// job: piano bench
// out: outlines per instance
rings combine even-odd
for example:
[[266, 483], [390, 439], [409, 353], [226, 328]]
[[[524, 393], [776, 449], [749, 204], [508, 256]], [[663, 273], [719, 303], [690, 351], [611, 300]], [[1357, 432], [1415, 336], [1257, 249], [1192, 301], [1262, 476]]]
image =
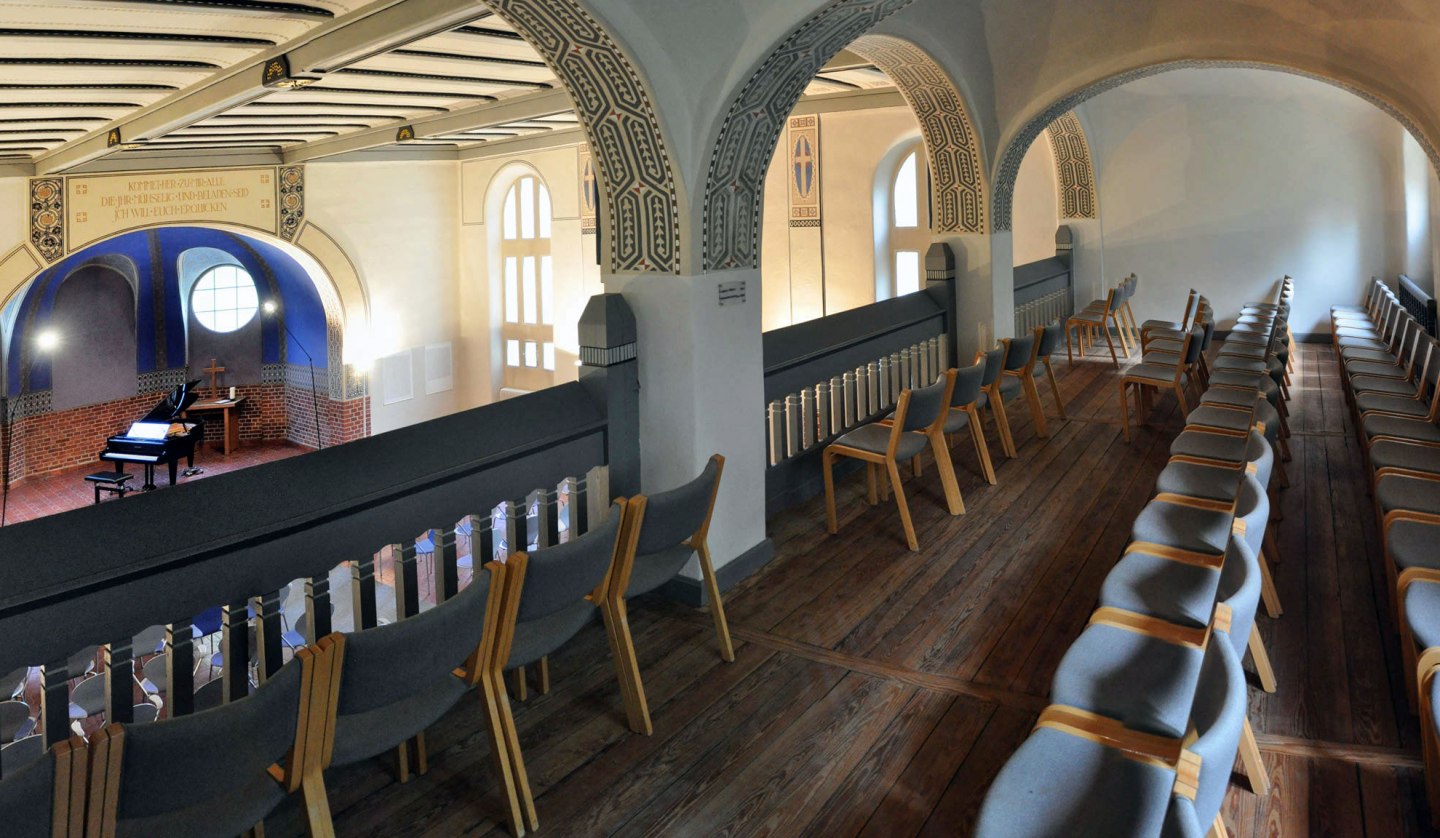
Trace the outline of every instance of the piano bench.
[[134, 487], [128, 486], [128, 482], [134, 475], [116, 471], [117, 472], [101, 472], [87, 475], [84, 479], [94, 485], [95, 495], [95, 504], [99, 504], [101, 500], [100, 494], [102, 490], [122, 497], [130, 491], [134, 491]]

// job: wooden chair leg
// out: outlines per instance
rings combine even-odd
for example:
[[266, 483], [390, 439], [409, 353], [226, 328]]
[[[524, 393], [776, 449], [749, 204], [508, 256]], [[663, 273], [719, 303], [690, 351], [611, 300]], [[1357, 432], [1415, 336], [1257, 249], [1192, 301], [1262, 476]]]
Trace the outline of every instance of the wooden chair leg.
[[[507, 696], [502, 685], [497, 683], [492, 687], [496, 692], [496, 706], [500, 724], [500, 729], [504, 738], [504, 750], [509, 762], [510, 772], [513, 777], [519, 808], [516, 812], [517, 819], [513, 823], [517, 831], [517, 838], [523, 836], [525, 824], [532, 830], [538, 829], [538, 817], [536, 813], [533, 796], [528, 780], [528, 775], [518, 741], [518, 735]], [[518, 817], [523, 814], [524, 820]]]
[[1114, 364], [1117, 368], [1119, 367], [1118, 356], [1116, 352], [1114, 343], [1111, 336], [1108, 326], [1102, 330]]
[[[1127, 335], [1123, 327], [1118, 313], [1112, 311], [1109, 320], [1115, 326], [1115, 332], [1119, 339], [1123, 350], [1127, 358], [1131, 355], [1131, 351]], [[1105, 326], [1108, 338], [1109, 334], [1109, 325], [1108, 322]]]
[[1182, 417], [1187, 416], [1190, 412], [1187, 399], [1185, 393], [1185, 389], [1183, 384], [1178, 383], [1174, 386]]
[[1241, 759], [1250, 782], [1252, 790], [1256, 795], [1263, 796], [1268, 795], [1270, 786], [1267, 770], [1248, 718], [1244, 722], [1239, 750]]
[[923, 468], [920, 455], [911, 459], [912, 476], [918, 478], [922, 476]]
[[312, 838], [334, 838], [335, 834], [327, 793], [321, 771], [318, 767], [314, 770], [305, 772], [301, 779], [301, 801], [305, 810], [308, 835]]
[[628, 683], [628, 690], [622, 685], [622, 699], [626, 699], [627, 720], [632, 731], [651, 736], [653, 729], [628, 622], [628, 609], [623, 598], [617, 597], [602, 609], [602, 618], [608, 617], [615, 642], [617, 677], [623, 682]]
[[1229, 838], [1229, 832], [1223, 820], [1221, 813], [1217, 812], [1207, 834], [1207, 838]]
[[897, 506], [909, 549], [913, 552], [918, 552], [918, 543], [902, 485], [897, 464], [892, 461], [886, 464], [887, 472], [894, 491]]
[[1253, 623], [1248, 643], [1248, 647], [1263, 689], [1267, 693], [1275, 693], [1277, 689], [1277, 684], [1274, 672], [1268, 654], [1256, 625]]
[[1064, 401], [1049, 358], [1042, 359], [1046, 369], [1049, 382], [1053, 392], [1059, 416], [1062, 421], [1068, 421], [1068, 416], [1065, 409]]
[[396, 771], [398, 781], [401, 785], [408, 783], [410, 776], [408, 752], [408, 741], [400, 743], [395, 749]]
[[1273, 528], [1267, 527], [1262, 542], [1262, 549], [1267, 551], [1274, 565], [1278, 566], [1281, 562], [1281, 558], [1278, 547]]
[[1042, 438], [1049, 438], [1048, 427], [1041, 403], [1038, 388], [1032, 374], [1026, 374], [1022, 380], [1033, 421], [1036, 427], [1037, 435]]
[[409, 741], [410, 751], [414, 760], [414, 773], [418, 776], [428, 773], [428, 754], [425, 736], [426, 732], [422, 731]]
[[523, 703], [528, 701], [528, 685], [526, 675], [525, 667], [521, 666], [514, 669], [515, 688], [516, 700]]
[[720, 648], [722, 660], [733, 663], [735, 657], [724, 609], [723, 601], [707, 545], [702, 543], [696, 551], [698, 556], [710, 601], [710, 608]]
[[1273, 581], [1268, 556], [1262, 545], [1262, 549], [1258, 558], [1261, 571], [1262, 591], [1262, 599], [1265, 605], [1267, 614], [1272, 618], [1279, 618], [1283, 613], [1278, 594]]
[[878, 501], [877, 474], [875, 464], [867, 462], [865, 467], [866, 471], [867, 489], [867, 493], [866, 497], [868, 505], [873, 506], [877, 505]]
[[936, 467], [939, 474], [950, 514], [955, 515], [965, 514], [965, 506], [958, 485], [951, 458], [944, 442], [943, 435], [937, 431], [931, 438], [931, 445], [936, 461]]
[[[497, 684], [491, 673], [487, 672], [482, 675], [480, 686], [480, 698], [486, 712], [486, 726], [489, 739], [492, 767], [499, 779], [506, 808], [506, 819], [515, 838], [521, 838], [525, 833], [525, 824], [521, 809], [520, 796], [515, 782], [514, 764], [519, 763], [523, 771], [523, 761], [518, 752], [512, 754], [507, 744], [505, 718], [508, 714], [508, 699], [501, 684], [497, 690]], [[505, 706], [505, 714], [501, 710], [502, 701]]]
[[838, 530], [835, 500], [835, 493], [833, 477], [833, 454], [828, 450], [822, 453], [822, 466], [826, 503], [827, 529], [830, 534], [835, 534]]
[[1008, 458], [1018, 458], [1018, 453], [1011, 432], [1005, 407], [1003, 401], [1003, 396], [996, 386], [991, 396], [991, 405], [1001, 442], [1002, 449]]
[[984, 477], [990, 485], [997, 485], [997, 480], [991, 459], [988, 451], [988, 444], [985, 438], [982, 420], [979, 411], [972, 405], [969, 409], [971, 434]]
[[1071, 338], [1071, 323], [1067, 322], [1065, 331], [1066, 335], [1067, 361], [1073, 366], [1074, 360], [1074, 356]]
[[548, 667], [548, 655], [541, 658], [538, 663], [539, 683], [539, 690], [542, 695], [547, 695], [550, 690], [550, 681]]

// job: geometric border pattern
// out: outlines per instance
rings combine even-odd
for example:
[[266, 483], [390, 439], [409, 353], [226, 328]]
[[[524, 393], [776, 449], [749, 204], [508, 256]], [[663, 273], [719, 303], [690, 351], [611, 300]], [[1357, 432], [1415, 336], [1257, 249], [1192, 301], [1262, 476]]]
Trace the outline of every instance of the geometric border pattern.
[[987, 208], [984, 171], [978, 138], [960, 92], [934, 59], [916, 45], [891, 36], [867, 35], [855, 40], [850, 49], [873, 63], [891, 79], [912, 110], [921, 127], [929, 159], [932, 182], [932, 230], [938, 233], [985, 233]]
[[611, 250], [613, 271], [681, 273], [679, 196], [674, 173], [650, 95], [633, 66], [614, 39], [576, 0], [489, 0], [485, 5], [512, 26], [544, 59], [572, 97], [595, 158], [609, 217], [606, 246]]
[[278, 188], [278, 197], [277, 206], [279, 214], [278, 234], [281, 238], [292, 243], [305, 216], [304, 201], [304, 165], [280, 167], [277, 178]]
[[998, 165], [992, 196], [992, 227], [996, 230], [1011, 230], [1015, 182], [1021, 162], [1032, 143], [1054, 121], [1092, 97], [1130, 82], [1167, 72], [1188, 69], [1232, 68], [1275, 71], [1322, 82], [1349, 92], [1371, 103], [1398, 121], [1420, 145], [1436, 170], [1440, 172], [1440, 152], [1413, 120], [1393, 104], [1371, 92], [1332, 78], [1284, 65], [1259, 61], [1216, 59], [1184, 59], [1140, 67], [1105, 78], [1059, 99], [1027, 122], [1006, 147]]
[[53, 262], [65, 253], [64, 216], [64, 184], [61, 178], [39, 178], [30, 180], [30, 241], [46, 262]]
[[1061, 219], [1097, 219], [1097, 201], [1095, 180], [1091, 158], [1083, 128], [1073, 109], [1059, 117], [1046, 127], [1056, 166], [1059, 200], [1059, 215]]
[[818, 70], [835, 55], [888, 16], [909, 5], [913, 0], [835, 0], [808, 17], [764, 59], [732, 101], [713, 148], [705, 185], [702, 230], [702, 266], [705, 271], [758, 267], [763, 180], [789, 115]]

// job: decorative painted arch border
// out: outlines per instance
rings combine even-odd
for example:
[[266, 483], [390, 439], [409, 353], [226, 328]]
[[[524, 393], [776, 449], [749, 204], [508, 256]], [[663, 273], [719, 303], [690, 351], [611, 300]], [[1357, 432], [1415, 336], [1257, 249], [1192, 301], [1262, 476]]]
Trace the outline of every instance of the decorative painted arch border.
[[906, 40], [884, 35], [865, 35], [853, 42], [850, 50], [872, 62], [889, 76], [912, 110], [921, 127], [929, 160], [931, 176], [932, 229], [938, 233], [985, 233], [987, 208], [985, 175], [979, 139], [969, 116], [963, 96], [946, 73], [924, 50]]
[[1440, 173], [1440, 153], [1430, 139], [1409, 116], [1388, 100], [1348, 82], [1286, 65], [1269, 62], [1233, 59], [1184, 59], [1143, 66], [1104, 78], [1061, 98], [1027, 121], [1006, 147], [1000, 159], [994, 180], [992, 221], [994, 231], [1011, 230], [1014, 190], [1020, 165], [1031, 144], [1051, 124], [1088, 99], [1131, 82], [1176, 70], [1224, 68], [1257, 69], [1284, 73], [1322, 82], [1349, 92], [1371, 103], [1395, 119], [1410, 133], [1425, 152], [1434, 167]]
[[634, 66], [604, 27], [575, 0], [487, 0], [486, 6], [512, 26], [541, 54], [571, 95], [595, 158], [608, 214], [606, 244], [614, 272], [682, 272], [679, 195], [672, 160], [668, 154], [652, 99]]
[[1061, 220], [1098, 219], [1097, 183], [1086, 136], [1077, 115], [1072, 109], [1051, 122], [1046, 131], [1054, 159], [1057, 177], [1058, 215]]
[[733, 100], [714, 143], [705, 186], [702, 228], [702, 266], [705, 272], [758, 266], [764, 178], [787, 118], [817, 71], [829, 60], [884, 19], [909, 5], [914, 0], [834, 0], [807, 18], [763, 60]]

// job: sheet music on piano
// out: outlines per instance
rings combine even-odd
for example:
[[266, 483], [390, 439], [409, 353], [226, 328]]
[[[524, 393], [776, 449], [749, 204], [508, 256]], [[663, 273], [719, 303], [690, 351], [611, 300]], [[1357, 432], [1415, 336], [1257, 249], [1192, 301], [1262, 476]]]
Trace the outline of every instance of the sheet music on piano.
[[165, 423], [139, 421], [132, 424], [125, 436], [134, 439], [157, 440], [164, 440], [169, 433], [170, 423]]

